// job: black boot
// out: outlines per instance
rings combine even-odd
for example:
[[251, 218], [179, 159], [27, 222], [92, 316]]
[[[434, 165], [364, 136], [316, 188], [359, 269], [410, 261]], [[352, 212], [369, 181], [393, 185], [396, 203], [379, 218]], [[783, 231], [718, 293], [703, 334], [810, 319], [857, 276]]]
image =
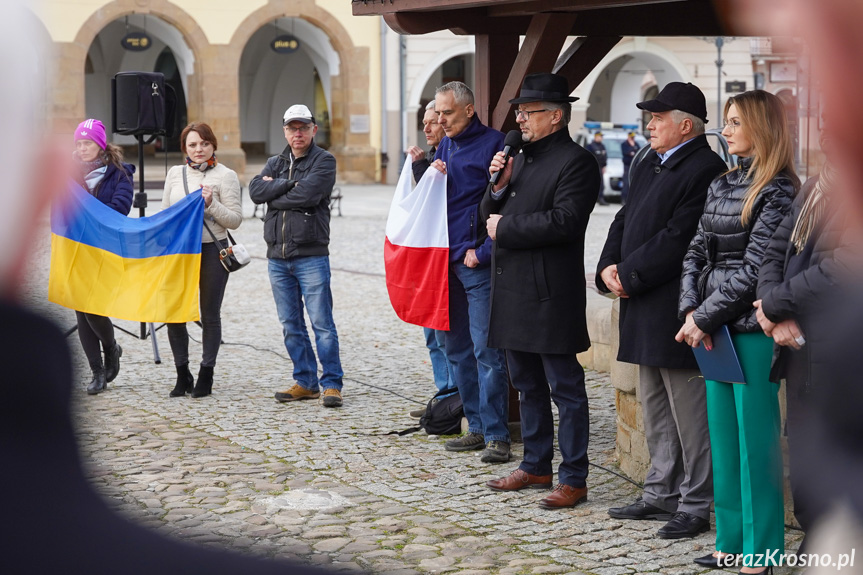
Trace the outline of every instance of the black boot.
[[106, 381], [111, 382], [117, 377], [120, 367], [120, 358], [122, 355], [122, 349], [119, 344], [115, 341], [112, 348], [106, 349], [104, 353], [105, 359]]
[[209, 367], [201, 366], [195, 386], [191, 393], [192, 397], [195, 398], [206, 396], [211, 394], [213, 379], [213, 367]]
[[176, 366], [177, 376], [175, 387], [170, 393], [170, 397], [180, 397], [193, 390], [194, 380], [187, 363], [181, 366]]
[[87, 388], [87, 394], [91, 395], [95, 395], [105, 390], [107, 386], [106, 381], [106, 373], [103, 365], [91, 366], [93, 376], [91, 381]]

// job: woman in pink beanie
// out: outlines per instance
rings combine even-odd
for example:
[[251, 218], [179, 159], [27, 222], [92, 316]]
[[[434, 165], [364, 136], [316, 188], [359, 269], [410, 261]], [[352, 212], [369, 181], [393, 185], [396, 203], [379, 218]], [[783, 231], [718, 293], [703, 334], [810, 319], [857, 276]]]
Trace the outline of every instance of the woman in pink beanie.
[[[87, 119], [79, 124], [74, 134], [75, 146], [74, 158], [78, 167], [75, 180], [100, 201], [123, 215], [128, 215], [132, 203], [134, 166], [124, 163], [122, 149], [106, 142], [106, 132], [101, 120]], [[76, 311], [79, 338], [94, 376], [86, 389], [88, 394], [95, 395], [106, 389], [107, 383], [115, 379], [119, 371], [119, 361], [123, 351], [114, 338], [114, 329], [110, 318]], [[104, 364], [101, 356], [104, 350]]]

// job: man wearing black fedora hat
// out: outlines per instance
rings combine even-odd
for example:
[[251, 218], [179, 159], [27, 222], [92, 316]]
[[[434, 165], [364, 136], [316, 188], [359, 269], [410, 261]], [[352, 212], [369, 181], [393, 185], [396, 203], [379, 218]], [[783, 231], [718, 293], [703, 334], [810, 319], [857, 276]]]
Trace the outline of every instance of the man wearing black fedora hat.
[[502, 151], [494, 157], [489, 171], [501, 173], [497, 182], [489, 185], [480, 207], [493, 243], [492, 288], [489, 345], [504, 349], [513, 386], [519, 390], [524, 456], [518, 468], [506, 477], [487, 482], [487, 486], [497, 491], [514, 491], [526, 488], [551, 488], [553, 472], [554, 422], [550, 402], [554, 400], [559, 412], [558, 446], [562, 457], [556, 489], [539, 503], [546, 509], [573, 507], [587, 498], [589, 415], [583, 370], [575, 355], [590, 348], [585, 311], [586, 291], [583, 266], [585, 233], [589, 217], [597, 198], [601, 177], [598, 164], [590, 153], [572, 141], [568, 129], [573, 98], [564, 77], [546, 73], [526, 76], [519, 97], [509, 102], [519, 106], [515, 112], [524, 144], [520, 153], [507, 161]]
[[639, 109], [650, 111], [650, 151], [633, 170], [627, 202], [616, 215], [598, 263], [596, 277], [597, 289], [620, 296], [618, 360], [639, 365], [639, 392], [651, 465], [644, 483], [643, 495], [630, 505], [608, 509], [613, 518], [668, 521], [656, 534], [669, 539], [693, 537], [709, 529], [709, 509], [712, 499], [711, 451], [707, 423], [705, 388], [691, 349], [673, 340], [681, 325], [676, 313], [683, 259], [702, 213], [709, 183], [726, 168], [724, 162], [711, 150], [703, 133], [708, 114], [703, 93], [691, 83], [671, 82], [654, 99], [636, 104]]

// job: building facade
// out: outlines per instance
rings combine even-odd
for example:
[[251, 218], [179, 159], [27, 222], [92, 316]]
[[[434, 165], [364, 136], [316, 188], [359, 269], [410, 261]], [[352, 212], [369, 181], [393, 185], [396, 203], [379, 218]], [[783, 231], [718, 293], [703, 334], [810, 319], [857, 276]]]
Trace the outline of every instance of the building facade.
[[[162, 72], [177, 96], [176, 133], [189, 121], [210, 122], [220, 139], [219, 157], [242, 174], [247, 157], [279, 153], [285, 145], [279, 121], [284, 110], [293, 103], [305, 103], [315, 113], [319, 126], [318, 142], [336, 155], [340, 183], [396, 182], [407, 146], [424, 143], [421, 130], [422, 111], [437, 86], [452, 80], [474, 83], [474, 38], [444, 31], [422, 35], [400, 36], [387, 27], [380, 17], [352, 16], [348, 0], [216, 0], [203, 4], [187, 0], [42, 0], [32, 4], [40, 44], [45, 48], [41, 76], [47, 98], [39, 110], [50, 129], [69, 134], [83, 117], [96, 117], [111, 125], [111, 79], [120, 71]], [[693, 82], [706, 93], [710, 128], [721, 124], [717, 111], [729, 94], [761, 86], [787, 99], [791, 119], [798, 104], [795, 61], [771, 53], [769, 39], [725, 38], [719, 70], [715, 38], [669, 37], [624, 37], [572, 94], [581, 98], [574, 105], [570, 131], [576, 133], [586, 120], [645, 125], [634, 103], [652, 97], [669, 81]], [[799, 160], [805, 164], [812, 137], [809, 123], [799, 123]], [[125, 37], [145, 35], [148, 47], [138, 52], [120, 44]], [[133, 137], [112, 135], [114, 143], [132, 145]], [[177, 134], [165, 144], [169, 150], [177, 150]], [[273, 50], [274, 41], [281, 40], [280, 52]]]
[[[246, 153], [275, 154], [285, 147], [279, 119], [290, 104], [303, 103], [313, 110], [320, 126], [319, 141], [337, 157], [340, 181], [351, 183], [374, 182], [380, 179], [380, 161], [376, 143], [381, 141], [380, 22], [379, 18], [354, 18], [349, 3], [342, 0], [250, 0], [242, 2], [215, 0], [205, 3], [182, 0], [44, 0], [31, 6], [43, 32], [38, 40], [46, 46], [45, 79], [49, 94], [42, 111], [51, 130], [70, 134], [81, 119], [95, 116], [109, 125], [111, 114], [111, 80], [118, 71], [162, 72], [177, 95], [177, 124], [181, 127], [188, 121], [208, 121], [220, 139], [219, 157], [238, 172], [244, 170]], [[145, 50], [135, 51], [121, 45], [121, 40], [131, 34], [147, 37]], [[292, 52], [278, 53], [270, 47], [275, 39], [288, 37]], [[129, 136], [112, 136], [118, 144], [135, 143]]]

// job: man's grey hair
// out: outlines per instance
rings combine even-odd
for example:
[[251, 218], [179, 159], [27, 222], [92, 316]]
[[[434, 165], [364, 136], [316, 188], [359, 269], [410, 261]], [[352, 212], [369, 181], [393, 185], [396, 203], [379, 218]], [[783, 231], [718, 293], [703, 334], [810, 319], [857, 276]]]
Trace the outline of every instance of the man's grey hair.
[[703, 120], [689, 113], [674, 109], [671, 114], [672, 119], [676, 124], [680, 124], [685, 119], [689, 119], [692, 124], [692, 133], [697, 136], [703, 134], [705, 131], [705, 125]]
[[572, 107], [570, 102], [542, 102], [543, 108], [551, 110], [561, 110], [563, 115], [562, 120], [563, 118], [562, 126], [567, 127], [570, 122], [571, 118], [571, 111]]
[[430, 100], [425, 107], [425, 111], [430, 111], [428, 110], [434, 111], [435, 107], [435, 100]]
[[474, 105], [475, 101], [473, 91], [465, 84], [458, 81], [453, 81], [436, 88], [435, 95], [447, 92], [452, 92], [456, 103], [461, 106]]

